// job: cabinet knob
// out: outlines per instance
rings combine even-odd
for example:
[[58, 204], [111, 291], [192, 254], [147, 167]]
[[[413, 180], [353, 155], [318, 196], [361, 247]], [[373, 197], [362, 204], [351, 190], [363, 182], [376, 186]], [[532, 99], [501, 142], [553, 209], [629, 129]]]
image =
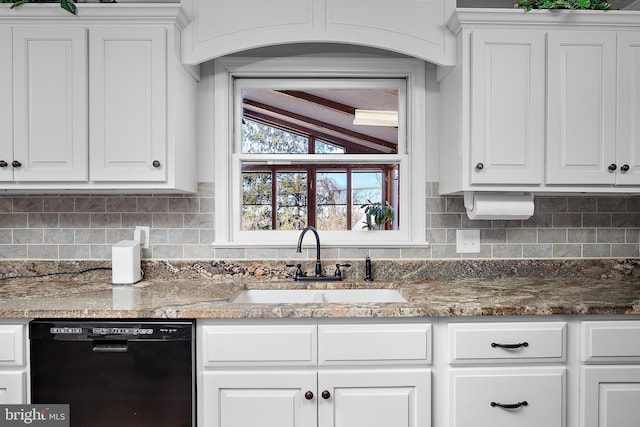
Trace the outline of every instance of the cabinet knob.
[[157, 168], [160, 167], [161, 163], [160, 165], [160, 161], [156, 160], [155, 159], [152, 163], [153, 167]]
[[314, 396], [313, 392], [309, 391], [307, 391], [304, 396], [306, 400], [312, 400]]
[[6, 161], [2, 160], [0, 160], [0, 167], [7, 167], [8, 165], [8, 163]]
[[620, 169], [621, 169], [622, 172], [626, 172], [629, 171], [630, 167], [628, 164], [623, 164], [625, 165], [622, 165]]
[[321, 395], [324, 400], [325, 398], [325, 400], [330, 398], [331, 396], [330, 392], [326, 390], [322, 391]]
[[617, 169], [617, 165], [615, 164], [611, 164], [608, 166], [608, 170], [611, 171], [615, 171]]
[[478, 170], [483, 170], [484, 168], [484, 164], [481, 162], [480, 162], [476, 164], [475, 168]]
[[22, 166], [21, 162], [20, 162], [16, 160], [15, 160], [13, 161], [12, 162], [12, 166], [16, 168], [20, 167]]

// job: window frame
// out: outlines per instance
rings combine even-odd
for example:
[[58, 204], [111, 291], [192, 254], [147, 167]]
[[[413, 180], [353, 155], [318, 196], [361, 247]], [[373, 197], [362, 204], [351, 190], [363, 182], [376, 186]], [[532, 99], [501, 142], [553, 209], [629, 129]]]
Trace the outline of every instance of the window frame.
[[[356, 229], [349, 231], [321, 231], [322, 246], [349, 247], [383, 247], [426, 246], [425, 188], [426, 138], [426, 92], [425, 63], [419, 60], [395, 58], [344, 58], [324, 57], [252, 58], [227, 57], [214, 60], [214, 128], [215, 230], [215, 246], [260, 247], [291, 247], [301, 232], [276, 230], [260, 231], [243, 231], [241, 216], [241, 162], [264, 162], [264, 154], [239, 154], [239, 123], [233, 119], [238, 113], [234, 83], [238, 78], [273, 79], [294, 78], [317, 79], [329, 78], [338, 79], [404, 79], [406, 83], [405, 103], [399, 106], [401, 114], [405, 113], [404, 129], [399, 126], [398, 154], [357, 154], [357, 161], [350, 157], [349, 162], [367, 164], [400, 163], [400, 230], [369, 231]], [[344, 154], [301, 155], [277, 155], [284, 162], [318, 164], [318, 156], [322, 156], [322, 163], [341, 162], [345, 160]]]

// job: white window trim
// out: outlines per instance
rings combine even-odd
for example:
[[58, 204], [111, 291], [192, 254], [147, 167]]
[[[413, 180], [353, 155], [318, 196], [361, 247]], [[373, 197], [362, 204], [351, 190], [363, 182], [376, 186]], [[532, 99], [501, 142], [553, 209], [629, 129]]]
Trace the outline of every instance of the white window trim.
[[282, 231], [278, 230], [241, 232], [239, 222], [234, 220], [234, 215], [239, 215], [240, 206], [235, 207], [239, 199], [240, 187], [234, 193], [234, 176], [239, 178], [238, 161], [234, 161], [233, 145], [234, 141], [234, 99], [233, 80], [239, 77], [268, 78], [296, 77], [317, 78], [327, 77], [342, 78], [349, 77], [372, 78], [404, 78], [407, 82], [406, 149], [400, 170], [401, 199], [400, 220], [400, 230], [368, 231], [357, 230], [347, 231], [320, 231], [323, 247], [403, 247], [426, 246], [425, 184], [426, 174], [426, 83], [424, 62], [412, 59], [291, 57], [287, 58], [221, 58], [215, 60], [214, 92], [215, 220], [215, 247], [293, 247], [301, 231]]

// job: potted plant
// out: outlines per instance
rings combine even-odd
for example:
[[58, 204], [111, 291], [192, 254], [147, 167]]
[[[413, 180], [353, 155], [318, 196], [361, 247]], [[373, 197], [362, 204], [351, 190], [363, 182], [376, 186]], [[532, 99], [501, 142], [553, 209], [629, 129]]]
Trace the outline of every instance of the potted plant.
[[368, 230], [381, 229], [387, 224], [392, 224], [395, 216], [394, 208], [387, 202], [383, 203], [374, 203], [370, 201], [368, 203], [361, 206], [364, 210], [366, 217], [366, 221], [361, 228]]
[[[26, 3], [59, 3], [62, 8], [70, 13], [75, 14], [77, 13], [77, 9], [74, 3], [77, 1], [71, 0], [0, 0], [0, 3], [12, 3], [11, 9]], [[116, 3], [116, 0], [99, 0], [100, 3]]]
[[596, 10], [609, 10], [613, 8], [606, 0], [517, 0], [514, 6], [516, 8], [523, 8], [529, 11], [533, 9], [562, 9], [583, 10], [587, 9]]

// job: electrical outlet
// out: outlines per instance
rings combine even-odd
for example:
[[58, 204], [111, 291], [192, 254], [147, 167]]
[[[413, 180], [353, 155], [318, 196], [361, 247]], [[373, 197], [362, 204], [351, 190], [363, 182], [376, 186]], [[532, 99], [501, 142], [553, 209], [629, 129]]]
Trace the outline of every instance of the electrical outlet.
[[466, 229], [464, 230], [456, 230], [456, 253], [480, 253], [480, 231], [475, 229]]
[[150, 227], [148, 226], [136, 226], [135, 229], [141, 231], [141, 239], [140, 246], [143, 250], [149, 248], [149, 241]]

